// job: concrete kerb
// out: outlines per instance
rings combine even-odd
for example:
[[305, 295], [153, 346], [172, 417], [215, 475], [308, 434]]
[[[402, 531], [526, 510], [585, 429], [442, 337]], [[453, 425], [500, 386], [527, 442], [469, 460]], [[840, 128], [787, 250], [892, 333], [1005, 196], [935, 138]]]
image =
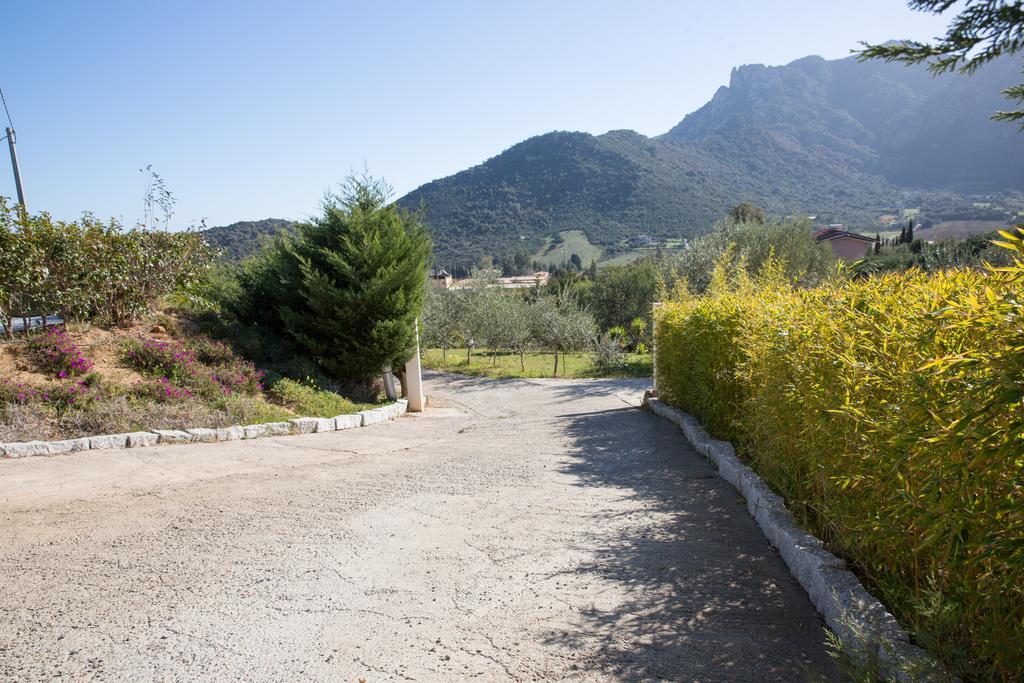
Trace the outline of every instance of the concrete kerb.
[[19, 458], [23, 457], [64, 454], [88, 450], [101, 450], [135, 448], [159, 445], [200, 442], [207, 443], [296, 434], [320, 433], [350, 429], [393, 420], [403, 415], [408, 409], [408, 400], [402, 399], [390, 404], [369, 410], [327, 418], [296, 418], [286, 422], [276, 422], [214, 429], [202, 428], [191, 428], [183, 430], [156, 430], [95, 436], [55, 441], [37, 441], [10, 443], [0, 443], [0, 458]]
[[736, 457], [734, 447], [728, 442], [712, 439], [695, 418], [650, 396], [644, 396], [644, 408], [678, 425], [691, 445], [717, 466], [720, 476], [731, 484], [746, 500], [748, 511], [755, 519], [767, 539], [778, 551], [790, 571], [807, 593], [812, 603], [845, 649], [855, 655], [875, 659], [885, 674], [899, 681], [955, 681], [930, 654], [911, 643], [906, 633], [883, 605], [866, 590], [854, 574], [847, 570], [844, 562], [825, 548], [821, 540], [801, 529], [779, 495], [773, 492], [757, 474]]

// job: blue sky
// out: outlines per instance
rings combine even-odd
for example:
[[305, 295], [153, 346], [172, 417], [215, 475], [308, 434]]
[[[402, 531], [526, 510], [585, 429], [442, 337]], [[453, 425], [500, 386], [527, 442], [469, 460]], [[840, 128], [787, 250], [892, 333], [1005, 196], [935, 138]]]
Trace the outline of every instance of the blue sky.
[[[366, 167], [392, 184], [398, 194], [480, 162], [527, 137], [555, 130], [604, 131], [628, 127], [650, 136], [663, 133], [728, 82], [731, 67], [747, 63], [781, 64], [809, 54], [843, 58], [861, 40], [879, 41], [897, 37], [928, 38], [942, 33], [947, 20], [907, 10], [902, 0], [586, 2], [314, 2], [216, 1], [139, 2], [7, 0], [0, 16], [0, 82], [14, 118], [28, 207], [70, 220], [84, 211], [133, 223], [142, 215], [143, 180], [138, 170], [151, 163], [178, 199], [174, 223], [182, 227], [203, 218], [211, 225], [268, 217], [301, 218], [315, 212], [323, 195], [352, 171]], [[0, 195], [15, 195], [5, 149], [0, 156]]]

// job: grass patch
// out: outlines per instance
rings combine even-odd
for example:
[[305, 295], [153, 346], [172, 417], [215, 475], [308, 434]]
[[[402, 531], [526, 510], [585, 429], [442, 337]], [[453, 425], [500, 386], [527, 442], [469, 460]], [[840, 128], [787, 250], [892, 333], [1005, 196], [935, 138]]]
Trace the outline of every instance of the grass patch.
[[[611, 265], [626, 265], [643, 258], [650, 258], [656, 256], [659, 252], [658, 248], [654, 247], [637, 249], [624, 252], [606, 260], [598, 262], [598, 269]], [[676, 254], [681, 249], [667, 246], [660, 250], [661, 254], [666, 256]]]
[[284, 378], [274, 383], [268, 393], [271, 400], [299, 415], [310, 417], [332, 417], [343, 414], [349, 414], [374, 407], [374, 404], [357, 404], [336, 393], [319, 388], [310, 383], [306, 383]]
[[[510, 353], [475, 352], [467, 363], [466, 349], [449, 349], [446, 364], [440, 349], [429, 349], [421, 356], [424, 369], [495, 378], [532, 378], [553, 377], [554, 357], [552, 353], [540, 352], [526, 353], [524, 371], [518, 355]], [[619, 370], [610, 373], [599, 371], [594, 364], [594, 354], [587, 352], [566, 354], [559, 359], [559, 377], [572, 378], [616, 377], [650, 377], [652, 372], [652, 362], [650, 354], [625, 354], [625, 366]]]
[[564, 246], [564, 260], [567, 265], [571, 256], [574, 252], [579, 256], [584, 268], [588, 267], [592, 260], [600, 260], [603, 251], [601, 247], [591, 244], [582, 230], [569, 230], [559, 232], [559, 238], [553, 240], [549, 238], [542, 249], [532, 256], [532, 260], [552, 265], [563, 265], [562, 247]]

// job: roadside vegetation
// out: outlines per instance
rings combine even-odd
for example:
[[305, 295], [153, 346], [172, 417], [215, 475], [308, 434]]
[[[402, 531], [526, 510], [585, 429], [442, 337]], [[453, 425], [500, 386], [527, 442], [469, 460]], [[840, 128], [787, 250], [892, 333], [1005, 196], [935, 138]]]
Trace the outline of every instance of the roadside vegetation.
[[[270, 243], [255, 256], [237, 266], [214, 266], [215, 255], [198, 234], [122, 228], [86, 217], [78, 223], [53, 222], [46, 214], [31, 215], [0, 202], [0, 314], [9, 338], [0, 347], [0, 441], [52, 439], [159, 428], [215, 427], [283, 420], [298, 416], [326, 417], [358, 411], [381, 400], [380, 371], [388, 364], [404, 363], [415, 346], [413, 322], [420, 313], [430, 243], [417, 217], [389, 204], [385, 185], [367, 178], [350, 180], [342, 195], [326, 200], [323, 216]], [[42, 313], [59, 316], [64, 323], [15, 337], [10, 318]]]
[[1016, 261], [1002, 269], [948, 269], [930, 273], [914, 270], [862, 278], [842, 274], [816, 287], [796, 287], [785, 263], [772, 256], [754, 269], [727, 253], [719, 258], [702, 296], [680, 287], [656, 315], [657, 381], [660, 398], [697, 416], [716, 436], [728, 439], [814, 532], [851, 563], [921, 644], [938, 654], [954, 672], [968, 680], [1012, 680], [1024, 669], [1024, 433], [1023, 350], [1020, 326], [1024, 296], [1024, 228], [1000, 240]]

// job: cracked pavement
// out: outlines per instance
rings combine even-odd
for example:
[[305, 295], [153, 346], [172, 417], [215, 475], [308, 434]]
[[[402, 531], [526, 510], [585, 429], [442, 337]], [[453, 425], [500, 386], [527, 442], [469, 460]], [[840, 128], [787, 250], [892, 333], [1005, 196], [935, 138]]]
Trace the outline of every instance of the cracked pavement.
[[363, 430], [0, 461], [0, 680], [72, 679], [193, 680], [616, 680], [763, 681], [837, 678], [825, 651], [823, 626], [803, 592], [747, 514], [738, 495], [668, 422], [635, 409], [646, 380], [488, 380], [429, 375], [429, 412]]

